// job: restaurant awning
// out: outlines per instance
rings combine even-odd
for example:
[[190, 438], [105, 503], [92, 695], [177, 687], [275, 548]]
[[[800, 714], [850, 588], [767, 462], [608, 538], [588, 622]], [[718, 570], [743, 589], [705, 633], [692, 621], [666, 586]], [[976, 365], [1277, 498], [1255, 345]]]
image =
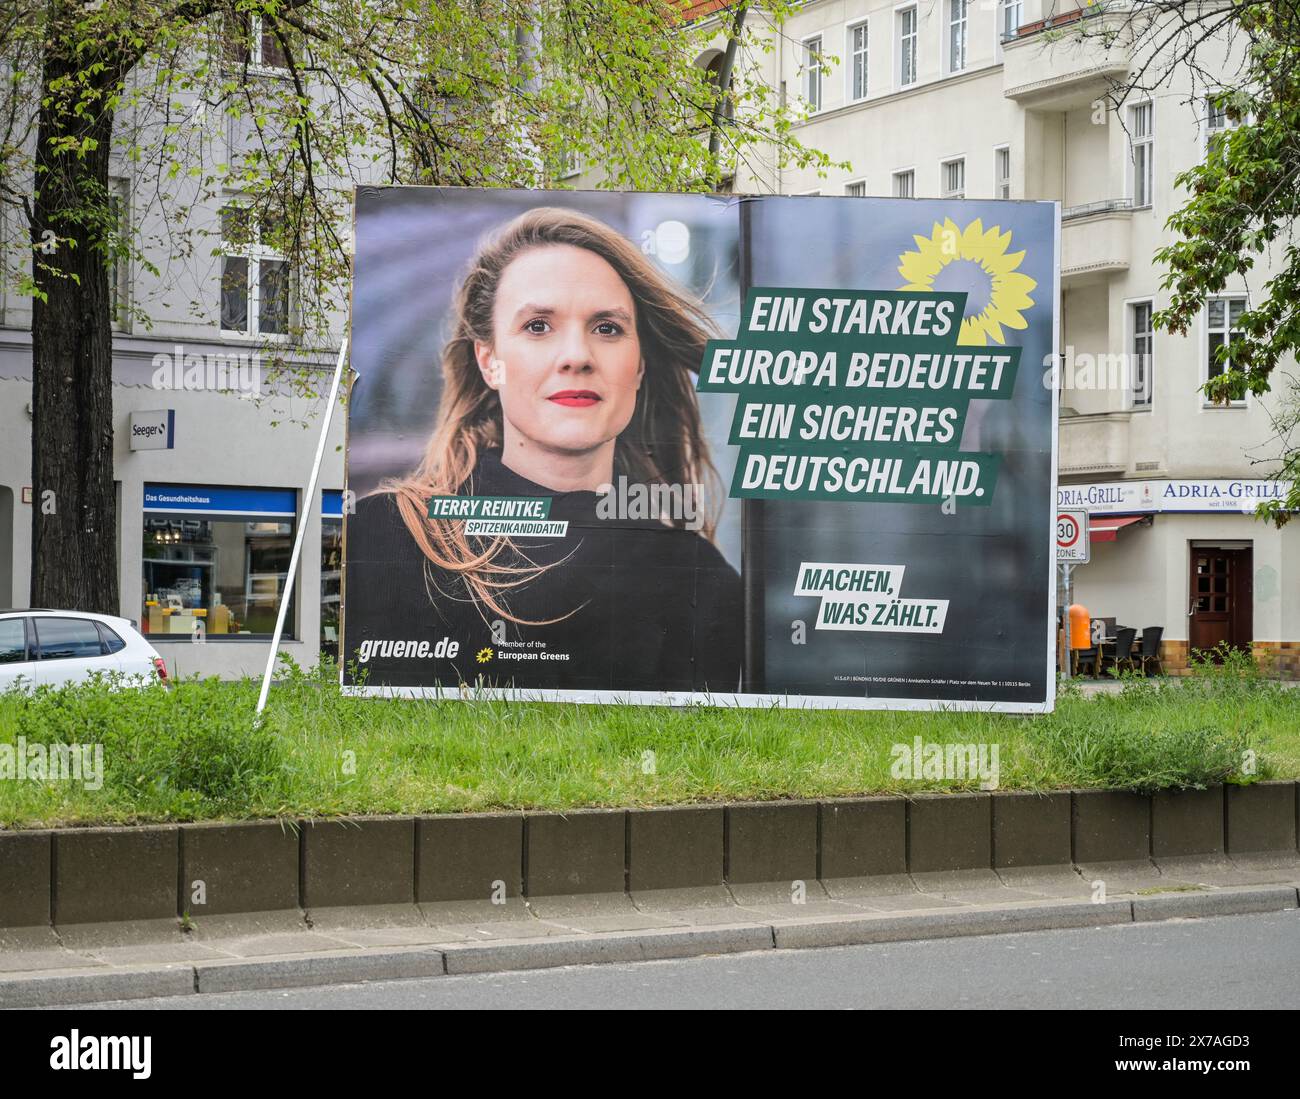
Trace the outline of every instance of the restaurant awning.
[[1134, 515], [1132, 516], [1108, 516], [1090, 517], [1089, 524], [1090, 542], [1106, 542], [1117, 541], [1117, 530], [1152, 517], [1144, 515]]

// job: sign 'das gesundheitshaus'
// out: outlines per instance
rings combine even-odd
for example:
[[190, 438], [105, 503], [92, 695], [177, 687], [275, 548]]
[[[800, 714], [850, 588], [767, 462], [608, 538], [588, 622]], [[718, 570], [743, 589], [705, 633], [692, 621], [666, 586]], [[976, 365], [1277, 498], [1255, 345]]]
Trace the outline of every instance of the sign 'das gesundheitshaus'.
[[1053, 203], [384, 188], [357, 192], [348, 481], [358, 505], [346, 518], [342, 653], [344, 688], [353, 694], [494, 694], [563, 700], [885, 707], [962, 706], [1033, 712], [1052, 706], [1054, 386], [1058, 221]]

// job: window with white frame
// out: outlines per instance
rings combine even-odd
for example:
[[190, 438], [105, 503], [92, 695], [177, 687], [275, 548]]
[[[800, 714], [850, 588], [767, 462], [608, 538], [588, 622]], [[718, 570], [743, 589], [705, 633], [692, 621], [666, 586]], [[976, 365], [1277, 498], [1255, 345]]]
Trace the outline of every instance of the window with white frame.
[[250, 208], [239, 200], [229, 200], [221, 210], [221, 256], [220, 327], [225, 334], [251, 336], [287, 336], [289, 332], [289, 300], [290, 278], [289, 263], [282, 255], [262, 242], [269, 235], [261, 221]]
[[1003, 39], [1012, 38], [1016, 36], [1023, 17], [1023, 0], [1000, 0], [1000, 11], [999, 26], [1000, 34]]
[[237, 64], [263, 68], [287, 68], [287, 60], [279, 37], [276, 32], [278, 28], [268, 23], [262, 15], [240, 12], [227, 15], [225, 43], [227, 59]]
[[941, 198], [949, 199], [960, 199], [965, 197], [965, 162], [964, 157], [942, 162], [941, 168], [942, 188]]
[[995, 179], [994, 196], [999, 199], [1011, 199], [1011, 156], [1009, 146], [996, 147], [994, 151], [995, 167]]
[[1154, 181], [1153, 163], [1154, 159], [1153, 103], [1147, 102], [1129, 107], [1129, 133], [1132, 180], [1131, 196], [1134, 207], [1146, 207], [1152, 205]]
[[1216, 103], [1217, 94], [1211, 94], [1205, 98], [1204, 105], [1203, 132], [1205, 136], [1205, 144], [1207, 155], [1226, 132], [1239, 124], [1229, 117], [1226, 106]]
[[961, 72], [967, 65], [968, 16], [969, 0], [948, 0], [949, 6], [948, 41], [948, 72]]
[[[1207, 331], [1206, 380], [1221, 376], [1230, 364], [1224, 358], [1231, 357], [1232, 343], [1244, 334], [1240, 326], [1240, 319], [1246, 308], [1246, 298], [1242, 296], [1220, 296], [1207, 299]], [[1231, 402], [1238, 406], [1246, 404], [1244, 400]]]
[[898, 82], [899, 86], [908, 86], [915, 83], [917, 78], [918, 18], [917, 8], [913, 6], [901, 10], [896, 13], [897, 27], [897, 56]]
[[844, 192], [846, 196], [853, 197], [866, 197], [867, 193], [866, 180], [859, 180], [846, 183]]
[[915, 173], [913, 169], [893, 173], [893, 196], [900, 198], [915, 198]]
[[1140, 409], [1150, 409], [1152, 399], [1153, 327], [1152, 322], [1153, 302], [1134, 302], [1129, 307], [1132, 336], [1131, 361], [1132, 407]]
[[850, 101], [857, 101], [866, 97], [868, 92], [868, 24], [864, 21], [848, 28], [848, 43], [850, 58]]
[[821, 110], [822, 98], [822, 39], [820, 35], [803, 40], [803, 93], [810, 110], [814, 112]]

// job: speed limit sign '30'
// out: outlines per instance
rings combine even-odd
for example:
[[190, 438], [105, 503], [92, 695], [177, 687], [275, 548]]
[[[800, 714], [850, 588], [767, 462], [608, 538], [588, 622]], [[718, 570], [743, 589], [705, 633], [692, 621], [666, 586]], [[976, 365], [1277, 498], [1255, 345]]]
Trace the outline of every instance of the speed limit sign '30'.
[[1062, 510], [1057, 513], [1055, 523], [1056, 556], [1058, 564], [1085, 564], [1090, 560], [1090, 546], [1088, 513], [1083, 510]]

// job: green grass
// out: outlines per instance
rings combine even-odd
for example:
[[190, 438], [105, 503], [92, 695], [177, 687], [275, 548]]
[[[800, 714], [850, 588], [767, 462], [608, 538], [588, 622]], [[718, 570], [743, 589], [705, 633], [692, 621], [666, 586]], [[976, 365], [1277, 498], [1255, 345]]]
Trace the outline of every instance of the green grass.
[[[1147, 791], [1300, 774], [1300, 693], [1260, 677], [1250, 667], [1204, 668], [1185, 681], [1131, 680], [1120, 693], [1086, 699], [1067, 689], [1052, 715], [1033, 717], [966, 712], [912, 713], [585, 706], [570, 704], [350, 700], [340, 697], [334, 668], [308, 675], [292, 668], [274, 689], [262, 729], [252, 728], [258, 683], [189, 680], [169, 691], [110, 691], [105, 685], [0, 697], [0, 743], [102, 743], [106, 778], [98, 791], [74, 782], [0, 781], [0, 827], [374, 813], [434, 813], [497, 809], [643, 806], [727, 799], [764, 799], [978, 788], [978, 781], [902, 780], [891, 776], [891, 746], [921, 737], [925, 742], [998, 745], [1001, 789], [1121, 788]], [[1242, 774], [1247, 752], [1254, 752], [1255, 773]]]

